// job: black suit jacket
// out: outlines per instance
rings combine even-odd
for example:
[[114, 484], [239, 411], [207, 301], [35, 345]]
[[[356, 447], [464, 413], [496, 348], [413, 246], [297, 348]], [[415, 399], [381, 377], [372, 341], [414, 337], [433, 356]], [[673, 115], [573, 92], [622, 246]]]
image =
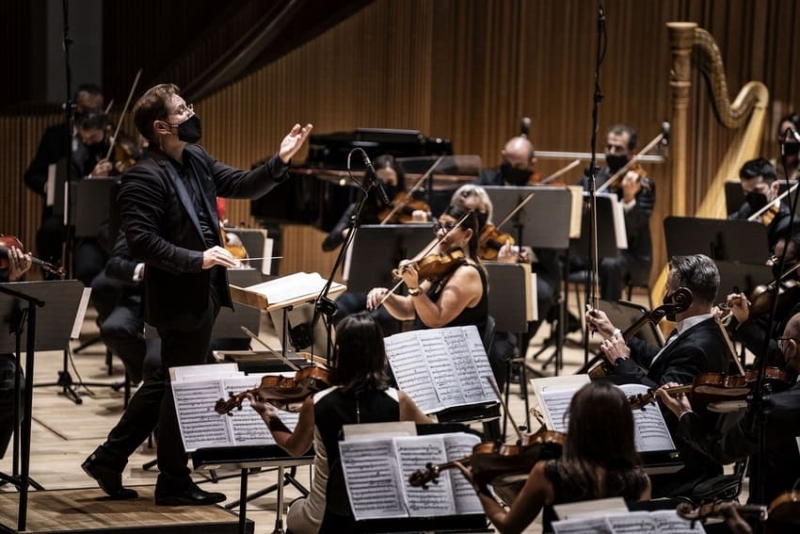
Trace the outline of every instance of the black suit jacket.
[[[206, 248], [197, 214], [188, 191], [169, 157], [154, 149], [125, 174], [122, 180], [118, 199], [123, 227], [133, 258], [146, 263], [144, 284], [145, 290], [145, 319], [152, 325], [160, 328], [192, 329], [207, 307], [212, 276], [222, 306], [232, 307], [226, 271], [219, 267], [208, 270], [202, 270], [203, 252]], [[205, 211], [210, 215], [212, 228], [218, 227], [216, 212], [216, 197], [239, 198], [258, 198], [266, 193], [285, 178], [288, 165], [283, 164], [276, 154], [263, 165], [250, 172], [235, 169], [217, 161], [200, 146], [190, 145], [184, 150], [194, 163], [202, 192]]]
[[[65, 160], [70, 155], [70, 138], [67, 123], [61, 123], [47, 128], [42, 137], [33, 160], [24, 174], [24, 182], [31, 190], [44, 197], [49, 165], [58, 163]], [[77, 148], [72, 155], [73, 161], [71, 172], [71, 178], [75, 180], [89, 175], [97, 162], [92, 160], [88, 151], [84, 145], [79, 142]]]

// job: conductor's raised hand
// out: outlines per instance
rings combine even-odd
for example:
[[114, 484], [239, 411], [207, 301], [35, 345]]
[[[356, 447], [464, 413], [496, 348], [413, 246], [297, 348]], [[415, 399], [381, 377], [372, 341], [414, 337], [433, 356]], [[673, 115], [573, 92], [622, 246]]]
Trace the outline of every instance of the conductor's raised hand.
[[215, 246], [208, 249], [203, 252], [203, 260], [202, 269], [206, 270], [218, 265], [228, 268], [235, 268], [239, 266], [239, 261], [227, 250], [219, 246]]
[[299, 123], [294, 125], [294, 126], [287, 136], [282, 140], [279, 151], [279, 157], [283, 163], [288, 164], [291, 159], [300, 149], [313, 129], [313, 125], [309, 123], [303, 128]]

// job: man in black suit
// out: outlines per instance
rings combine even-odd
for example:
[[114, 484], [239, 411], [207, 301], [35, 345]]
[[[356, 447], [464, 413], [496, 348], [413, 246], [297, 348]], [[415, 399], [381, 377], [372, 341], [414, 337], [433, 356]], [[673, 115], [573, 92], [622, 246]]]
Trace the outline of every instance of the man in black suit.
[[[764, 418], [760, 417], [761, 408], [751, 404], [746, 411], [730, 414], [735, 420], [732, 425], [728, 420], [724, 426], [710, 427], [706, 426], [685, 395], [670, 397], [663, 388], [658, 393], [659, 398], [679, 419], [679, 435], [697, 448], [724, 463], [730, 463], [754, 455], [750, 481], [759, 480], [759, 474], [763, 472], [763, 500], [759, 503], [769, 503], [783, 492], [793, 490], [800, 478], [800, 456], [797, 438], [800, 434], [800, 383], [794, 380], [800, 373], [800, 314], [795, 314], [788, 322], [779, 341], [779, 347], [793, 383], [789, 389], [769, 396], [768, 409]], [[762, 450], [760, 444], [760, 433], [763, 425], [766, 425], [766, 447]]]
[[[586, 320], [590, 328], [606, 337], [600, 346], [613, 369], [610, 379], [617, 383], [639, 383], [655, 388], [669, 382], [684, 384], [691, 383], [698, 374], [729, 372], [733, 360], [721, 329], [712, 314], [712, 307], [716, 297], [720, 279], [716, 264], [705, 255], [675, 256], [670, 261], [670, 271], [666, 285], [665, 303], [671, 303], [677, 288], [686, 288], [692, 292], [692, 304], [684, 311], [666, 318], [677, 321], [677, 326], [662, 349], [634, 337], [626, 343], [620, 331], [613, 326], [604, 312], [597, 310], [587, 311]], [[675, 444], [682, 454], [685, 467], [679, 472], [666, 478], [653, 477], [653, 494], [658, 496], [673, 495], [687, 495], [700, 481], [722, 474], [721, 466], [693, 450], [689, 445], [679, 441]], [[715, 424], [716, 416], [704, 412], [708, 424]], [[667, 417], [667, 422], [673, 430], [678, 422]]]
[[156, 417], [159, 430], [158, 459], [159, 475], [155, 492], [156, 505], [211, 505], [226, 499], [223, 494], [205, 492], [192, 482], [179, 430], [167, 368], [205, 363], [214, 322], [220, 306], [232, 307], [225, 268], [237, 266], [235, 258], [222, 247], [215, 207], [215, 197], [258, 198], [285, 179], [290, 159], [304, 143], [313, 126], [295, 125], [282, 142], [278, 153], [263, 165], [249, 172], [232, 168], [217, 161], [197, 144], [201, 136], [200, 121], [191, 104], [186, 104], [175, 84], [162, 84], [149, 89], [134, 106], [133, 115], [137, 129], [149, 142], [149, 153], [123, 177], [118, 200], [122, 216], [122, 224], [133, 258], [146, 263], [144, 279], [145, 320], [156, 328], [162, 341], [162, 364], [158, 371], [137, 390], [126, 412], [103, 444], [84, 462], [83, 467], [112, 498], [133, 498], [137, 493], [122, 486], [121, 475], [128, 457], [146, 437]]

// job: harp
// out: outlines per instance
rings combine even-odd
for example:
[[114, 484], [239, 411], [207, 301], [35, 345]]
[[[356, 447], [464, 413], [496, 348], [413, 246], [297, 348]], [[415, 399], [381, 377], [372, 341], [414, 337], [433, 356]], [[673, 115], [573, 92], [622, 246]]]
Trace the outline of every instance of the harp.
[[[717, 171], [694, 215], [705, 218], [723, 218], [725, 214], [724, 182], [738, 175], [739, 168], [748, 160], [758, 156], [761, 138], [765, 125], [769, 91], [763, 83], [752, 81], [746, 83], [731, 102], [721, 54], [715, 40], [707, 31], [690, 22], [667, 22], [671, 52], [670, 90], [671, 94], [671, 128], [672, 132], [670, 174], [672, 193], [671, 215], [683, 216], [687, 214], [687, 193], [689, 126], [689, 102], [692, 91], [692, 68], [696, 67], [702, 74], [708, 87], [710, 97], [716, 119], [726, 128], [736, 130], [735, 138], [717, 167]], [[666, 282], [668, 270], [664, 268], [653, 288], [650, 301], [658, 301], [660, 293]]]

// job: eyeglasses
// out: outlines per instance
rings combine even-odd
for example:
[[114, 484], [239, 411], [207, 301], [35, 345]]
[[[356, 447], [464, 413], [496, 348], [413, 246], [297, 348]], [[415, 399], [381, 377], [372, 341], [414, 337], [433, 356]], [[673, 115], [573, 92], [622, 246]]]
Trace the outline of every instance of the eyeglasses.
[[783, 351], [785, 346], [785, 342], [793, 340], [794, 341], [800, 343], [800, 340], [796, 339], [797, 338], [785, 337], [781, 337], [776, 340], [779, 344], [779, 346]]
[[435, 223], [432, 225], [432, 229], [435, 234], [438, 234], [440, 230], [445, 230], [445, 232], [449, 232], [456, 228], [456, 223]]
[[173, 115], [178, 116], [182, 116], [186, 114], [189, 112], [193, 113], [194, 111], [193, 103], [189, 103], [179, 107], [174, 111], [172, 113]]

